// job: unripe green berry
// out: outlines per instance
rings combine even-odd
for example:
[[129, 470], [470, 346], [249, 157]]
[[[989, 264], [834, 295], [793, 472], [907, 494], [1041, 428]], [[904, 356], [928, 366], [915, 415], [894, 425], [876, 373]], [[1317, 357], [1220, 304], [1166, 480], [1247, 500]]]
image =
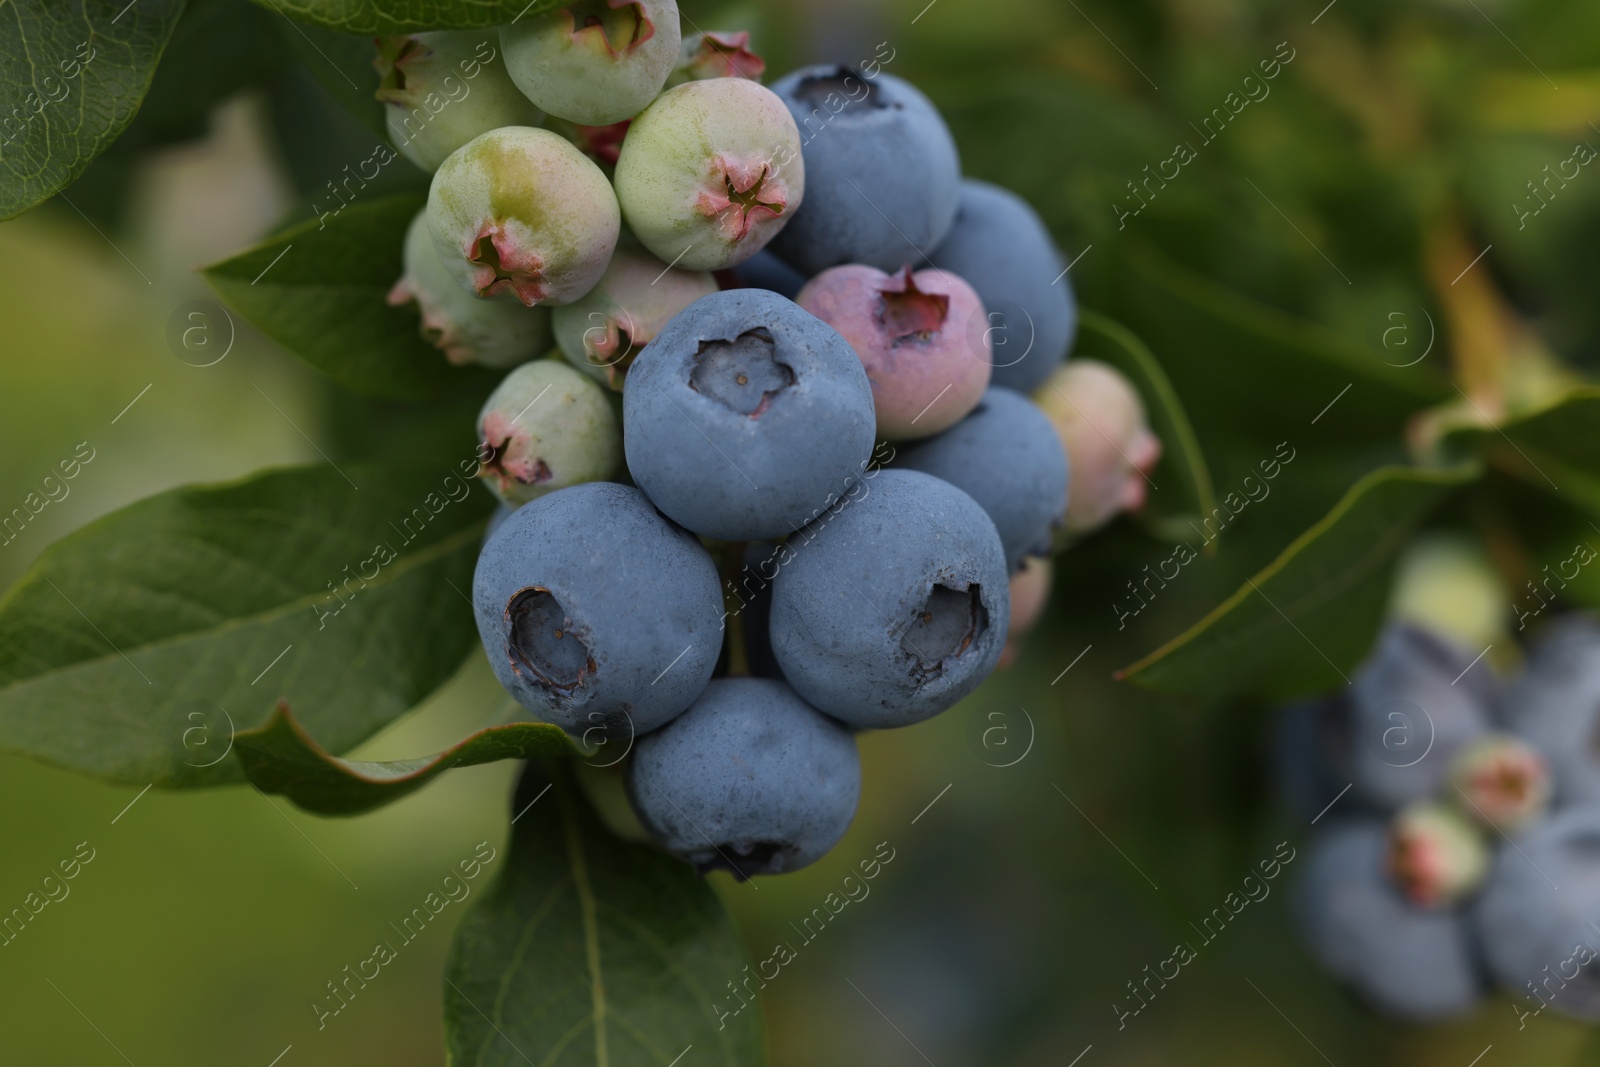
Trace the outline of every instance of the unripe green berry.
[[1390, 605], [1390, 615], [1448, 637], [1473, 650], [1501, 641], [1506, 632], [1506, 606], [1511, 600], [1502, 581], [1484, 552], [1473, 542], [1457, 536], [1437, 535], [1419, 539], [1407, 549], [1400, 561]]
[[765, 60], [749, 49], [749, 31], [696, 33], [683, 39], [677, 65], [666, 82], [669, 88], [689, 81], [728, 77], [760, 81], [766, 69]]
[[615, 174], [617, 196], [632, 233], [660, 260], [690, 270], [720, 270], [744, 261], [765, 246], [787, 223], [804, 196], [804, 170], [798, 129], [786, 106], [774, 93], [750, 80], [721, 78], [685, 83], [664, 93], [634, 120], [623, 143]]
[[620, 232], [620, 215], [615, 195], [601, 170], [568, 141], [549, 131], [527, 127], [504, 127], [479, 136], [450, 155], [434, 175], [427, 202], [428, 229], [444, 263], [458, 283], [481, 296], [512, 295], [526, 305], [571, 303], [586, 294], [604, 273]]
[[384, 104], [389, 136], [402, 155], [426, 171], [435, 171], [452, 152], [479, 135], [502, 126], [535, 126], [543, 122], [543, 114], [513, 83], [495, 46], [499, 42], [495, 30], [479, 31], [443, 31], [377, 38], [378, 56], [373, 60], [381, 81], [375, 97]]
[[628, 366], [671, 318], [697, 300], [719, 290], [711, 274], [673, 269], [643, 251], [619, 248], [599, 283], [583, 299], [553, 311], [555, 339], [563, 355], [584, 373], [620, 392]]
[[672, 0], [583, 0], [544, 14], [526, 17], [501, 28], [500, 37], [511, 79], [528, 98], [551, 114], [581, 125], [605, 126], [634, 116], [644, 109], [661, 90], [678, 60], [680, 41], [677, 4]]
[[1518, 738], [1503, 734], [1489, 734], [1461, 749], [1452, 761], [1449, 777], [1451, 796], [1468, 818], [1496, 829], [1508, 832], [1519, 829], [1544, 813], [1550, 802], [1552, 781], [1548, 763], [1539, 751]]
[[421, 313], [421, 336], [443, 351], [449, 361], [457, 364], [476, 363], [498, 368], [509, 368], [528, 361], [547, 351], [551, 339], [550, 312], [544, 307], [529, 308], [515, 301], [481, 298], [460, 287], [442, 262], [428, 232], [425, 212], [419, 212], [408, 227], [404, 247], [404, 273], [388, 294], [389, 305], [398, 306], [414, 301]]
[[1430, 908], [1451, 905], [1476, 889], [1487, 875], [1490, 861], [1489, 849], [1477, 828], [1465, 820], [1453, 806], [1427, 800], [1413, 803], [1397, 813], [1390, 825], [1386, 863], [1389, 876], [1415, 906]]
[[617, 471], [621, 460], [621, 434], [614, 410], [602, 388], [557, 358], [548, 358], [524, 364], [511, 372], [490, 397], [479, 416], [478, 427], [482, 465], [479, 473], [500, 499], [514, 508], [552, 491], [585, 482], [609, 480]]

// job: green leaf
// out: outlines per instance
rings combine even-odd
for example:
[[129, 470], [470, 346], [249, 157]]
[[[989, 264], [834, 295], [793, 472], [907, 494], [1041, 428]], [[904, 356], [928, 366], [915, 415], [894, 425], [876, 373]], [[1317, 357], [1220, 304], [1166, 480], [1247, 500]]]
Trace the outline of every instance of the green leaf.
[[0, 98], [8, 109], [0, 118], [0, 219], [9, 219], [46, 200], [73, 181], [95, 157], [109, 147], [135, 115], [184, 7], [182, 0], [38, 0], [12, 0], [0, 14], [5, 30], [0, 39]]
[[428, 757], [382, 762], [346, 760], [333, 756], [314, 741], [290, 712], [287, 704], [280, 704], [265, 726], [235, 735], [234, 750], [249, 781], [262, 792], [284, 795], [301, 808], [320, 815], [353, 815], [369, 811], [407, 796], [449, 769], [511, 759], [526, 759], [540, 756], [557, 757], [573, 750], [566, 734], [558, 727], [543, 723], [518, 722], [483, 729], [444, 751]]
[[[1551, 616], [1557, 604], [1575, 605], [1594, 611], [1600, 607], [1600, 516], [1543, 487], [1492, 470], [1482, 491], [1482, 513], [1491, 526], [1501, 558], [1509, 564], [1508, 592], [1518, 633]], [[1506, 551], [1513, 544], [1522, 551]], [[1515, 535], [1507, 539], [1503, 531]]]
[[1600, 387], [1586, 386], [1571, 391], [1544, 406], [1505, 421], [1498, 428], [1468, 427], [1448, 433], [1443, 444], [1447, 452], [1469, 450], [1482, 456], [1495, 467], [1580, 506], [1594, 515], [1600, 515], [1600, 435], [1594, 431], [1600, 423]]
[[351, 34], [391, 34], [443, 29], [463, 29], [498, 26], [549, 12], [566, 5], [571, 0], [411, 0], [401, 6], [384, 0], [256, 0], [295, 19], [328, 29]]
[[486, 393], [496, 378], [481, 369], [450, 366], [441, 352], [421, 338], [418, 314], [414, 307], [389, 307], [384, 297], [402, 272], [402, 248], [405, 229], [424, 201], [408, 195], [362, 201], [358, 193], [355, 201], [324, 220], [312, 220], [278, 234], [258, 246], [204, 269], [207, 279], [220, 295], [265, 333], [345, 387], [364, 394], [393, 399], [426, 399], [467, 383], [482, 383]]
[[138, 785], [193, 786], [240, 780], [240, 766], [225, 757], [233, 732], [260, 726], [281, 699], [303, 709], [306, 726], [333, 751], [346, 750], [400, 715], [447, 680], [479, 642], [467, 596], [490, 500], [456, 473], [476, 460], [463, 455], [461, 468], [303, 467], [266, 472], [232, 484], [173, 489], [88, 524], [46, 550], [0, 604], [0, 748], [110, 780]]
[[117, 140], [65, 189], [65, 199], [108, 235], [126, 227], [129, 215], [148, 197], [143, 183], [135, 175], [152, 151], [171, 144], [198, 139], [209, 131], [212, 113], [219, 103], [243, 91], [264, 90], [282, 71], [290, 58], [286, 49], [277, 46], [273, 20], [288, 26], [287, 21], [243, 0], [188, 0], [137, 115]]
[[1475, 464], [1449, 469], [1383, 468], [1354, 484], [1328, 515], [1294, 541], [1270, 564], [1186, 632], [1117, 674], [1155, 689], [1212, 697], [1256, 696], [1281, 700], [1348, 682], [1347, 672], [1369, 651], [1386, 605], [1396, 554], [1424, 518], [1455, 489], [1476, 479], [1482, 471]]
[[764, 1063], [760, 1008], [735, 1012], [740, 1003], [727, 988], [752, 974], [739, 934], [711, 888], [686, 864], [651, 848], [614, 838], [580, 796], [566, 768], [530, 763], [518, 788], [510, 854], [496, 884], [464, 920], [456, 934], [446, 975], [445, 1017], [450, 1063], [489, 1067], [524, 1067], [531, 1063], [569, 1067], [666, 1067], [691, 1047], [693, 1064], [755, 1067]]
[[1210, 514], [1215, 504], [1211, 480], [1206, 462], [1182, 404], [1162, 368], [1148, 348], [1131, 331], [1105, 316], [1086, 310], [1082, 313], [1074, 356], [1098, 360], [1117, 368], [1133, 382], [1146, 406], [1151, 427], [1163, 444], [1163, 456], [1151, 479], [1156, 485], [1140, 518], [1157, 537], [1168, 540], [1184, 540], [1192, 530], [1189, 520]]

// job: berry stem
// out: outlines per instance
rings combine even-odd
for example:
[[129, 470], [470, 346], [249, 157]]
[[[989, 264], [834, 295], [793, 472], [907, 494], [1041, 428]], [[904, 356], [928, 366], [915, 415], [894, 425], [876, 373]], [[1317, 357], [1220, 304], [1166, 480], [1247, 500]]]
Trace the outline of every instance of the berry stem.
[[1488, 249], [1480, 247], [1452, 203], [1437, 213], [1424, 234], [1424, 265], [1436, 299], [1444, 314], [1443, 328], [1450, 341], [1453, 377], [1473, 414], [1495, 425], [1507, 415], [1530, 410], [1556, 397], [1576, 383], [1549, 350], [1538, 332], [1518, 311], [1496, 281], [1489, 266], [1481, 261]]
[[1425, 264], [1432, 288], [1444, 311], [1446, 328], [1449, 332], [1454, 375], [1466, 396], [1492, 419], [1504, 414], [1505, 364], [1514, 346], [1515, 316], [1491, 280], [1487, 269], [1472, 270], [1477, 251], [1456, 211], [1448, 208], [1435, 219], [1425, 234]]

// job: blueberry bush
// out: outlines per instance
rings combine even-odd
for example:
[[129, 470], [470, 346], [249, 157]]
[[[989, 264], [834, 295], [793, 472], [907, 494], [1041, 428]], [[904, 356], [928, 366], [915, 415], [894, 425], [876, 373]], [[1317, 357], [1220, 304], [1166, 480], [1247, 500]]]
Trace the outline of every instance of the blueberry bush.
[[[606, 1065], [846, 1061], [1043, 1063], [1175, 1057], [1188, 1024], [1216, 1062], [1245, 1062], [1239, 1031], [1271, 1062], [1466, 1062], [1486, 1045], [1528, 1062], [1589, 1063], [1600, 1006], [1599, 748], [1600, 452], [1594, 238], [1599, 232], [1600, 14], [1564, 0], [1098, 3], [740, 5], [656, 0], [72, 0], [11, 0], [0, 59], [0, 217], [51, 216], [104, 237], [126, 232], [148, 161], [203, 135], [219, 100], [249, 96], [294, 204], [260, 240], [199, 271], [216, 298], [178, 308], [166, 344], [198, 374], [237, 329], [302, 361], [322, 415], [306, 439], [323, 461], [165, 490], [81, 525], [38, 554], [0, 602], [0, 751], [137, 790], [252, 789], [331, 819], [371, 814], [463, 768], [520, 760], [505, 833], [451, 870], [434, 915], [464, 886], [440, 986], [448, 1063]], [[843, 871], [835, 916], [901, 854], [899, 912], [825, 960], [874, 974], [889, 1043], [864, 1051], [814, 1025], [819, 1003], [777, 985], [816, 934], [749, 900], [745, 888]], [[497, 681], [497, 717], [436, 752], [376, 761], [361, 747], [472, 670]], [[300, 1023], [320, 1033], [411, 940], [408, 927], [320, 989]], [[941, 846], [908, 836], [957, 783], [955, 824]], [[48, 483], [0, 521], [8, 543], [56, 496]], [[59, 486], [93, 461], [92, 451], [59, 461]], [[27, 896], [0, 949], [38, 915]], [[1192, 965], [1227, 979], [1179, 984]], [[196, 729], [223, 755], [196, 759]]]

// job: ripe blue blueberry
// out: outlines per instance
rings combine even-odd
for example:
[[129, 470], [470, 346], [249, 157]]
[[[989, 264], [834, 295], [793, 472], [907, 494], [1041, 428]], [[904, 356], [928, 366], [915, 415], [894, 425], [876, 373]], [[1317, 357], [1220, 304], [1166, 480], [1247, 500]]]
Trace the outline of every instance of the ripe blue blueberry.
[[1475, 924], [1489, 973], [1506, 991], [1536, 1000], [1564, 1014], [1592, 1021], [1600, 1020], [1600, 939], [1592, 922], [1600, 913], [1600, 806], [1587, 804], [1566, 809], [1516, 838], [1516, 849], [1501, 849], [1475, 910]]
[[1593, 746], [1600, 721], [1600, 623], [1584, 615], [1570, 615], [1548, 625], [1531, 650], [1524, 670], [1509, 686], [1502, 705], [1508, 727], [1538, 748], [1550, 763], [1557, 804], [1600, 802], [1600, 757]]
[[785, 103], [799, 128], [807, 185], [805, 201], [772, 243], [772, 251], [809, 276], [849, 262], [889, 271], [918, 262], [950, 234], [960, 197], [960, 162], [954, 140], [934, 105], [908, 82], [883, 72], [871, 78], [849, 67], [822, 65], [796, 70], [771, 87]]
[[1077, 304], [1068, 278], [1062, 273], [1065, 265], [1043, 221], [1027, 202], [1004, 188], [969, 179], [962, 183], [958, 216], [948, 236], [929, 256], [936, 267], [955, 273], [971, 283], [986, 309], [992, 346], [993, 383], [1026, 393], [1039, 388], [1070, 351], [1077, 331]]
[[1475, 654], [1432, 632], [1395, 620], [1385, 626], [1375, 652], [1354, 677], [1350, 693], [1352, 741], [1350, 772], [1355, 793], [1376, 806], [1391, 808], [1434, 794], [1443, 786], [1457, 751], [1489, 730], [1493, 690], [1492, 676], [1484, 664], [1468, 671]]
[[1483, 993], [1468, 921], [1462, 912], [1452, 909], [1423, 909], [1412, 906], [1385, 872], [1388, 832], [1382, 819], [1363, 818], [1329, 826], [1308, 847], [1293, 901], [1299, 929], [1311, 955], [1328, 971], [1351, 985], [1380, 1011], [1399, 1018], [1420, 1021], [1457, 1016], [1470, 1010]]
[[723, 291], [700, 299], [672, 319], [631, 365], [624, 387], [624, 447], [628, 467], [636, 483], [666, 515], [699, 534], [727, 541], [780, 537], [799, 529], [845, 493], [866, 468], [873, 446], [874, 408], [866, 373], [848, 344], [832, 329], [783, 298], [761, 289]]
[[526, 709], [574, 734], [628, 737], [655, 729], [685, 709], [709, 682], [722, 644], [722, 599], [715, 563], [697, 540], [659, 515], [638, 489], [597, 481], [553, 492], [521, 507], [506, 518], [480, 553], [474, 579], [474, 602], [480, 635], [498, 680]]
[[1067, 506], [1068, 460], [1049, 418], [1025, 396], [1006, 388], [990, 387], [972, 412], [950, 429], [903, 452], [896, 465], [939, 477], [967, 493], [984, 508], [999, 532], [1009, 568], [1015, 571], [1027, 555], [1049, 556], [1053, 532]]
[[628, 771], [628, 792], [641, 822], [663, 847], [694, 864], [701, 873], [724, 868], [739, 878], [797, 870], [819, 859], [844, 835], [855, 813], [860, 793], [860, 762], [851, 733], [804, 702], [783, 682], [750, 678], [714, 680], [692, 707], [660, 730], [638, 741]]
[[487, 543], [504, 523], [517, 509], [501, 500], [487, 522], [483, 544]]
[[807, 283], [807, 277], [780, 259], [770, 251], [764, 249], [747, 260], [730, 268], [728, 274], [732, 282], [731, 288], [751, 288], [769, 290], [790, 300], [794, 300]]
[[780, 548], [771, 604], [771, 641], [784, 675], [802, 697], [835, 718], [860, 729], [910, 725], [945, 710], [973, 690], [996, 666], [1005, 643], [1009, 612], [1008, 570], [996, 527], [976, 501], [949, 483], [917, 471], [891, 469], [859, 482], [843, 500]]

